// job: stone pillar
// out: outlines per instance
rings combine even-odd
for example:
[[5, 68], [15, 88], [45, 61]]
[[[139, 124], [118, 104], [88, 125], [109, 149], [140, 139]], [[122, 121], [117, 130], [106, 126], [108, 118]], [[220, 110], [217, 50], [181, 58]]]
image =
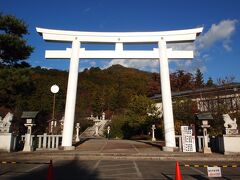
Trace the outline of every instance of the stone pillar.
[[110, 126], [108, 126], [107, 129], [107, 137], [109, 140], [110, 136]]
[[79, 136], [80, 123], [77, 123], [76, 126], [76, 137], [75, 141], [78, 142], [80, 141]]
[[162, 37], [160, 41], [158, 43], [160, 56], [159, 61], [160, 59], [160, 67], [161, 87], [162, 100], [163, 108], [163, 116], [164, 122], [165, 142], [165, 147], [162, 149], [165, 151], [173, 151], [175, 147], [176, 149], [175, 133], [173, 115], [172, 105], [171, 90], [170, 84], [169, 69], [168, 65], [167, 48], [166, 42], [163, 37]]
[[95, 126], [95, 135], [98, 136], [99, 136], [98, 130], [99, 128], [99, 123], [97, 121], [95, 124], [96, 128]]
[[155, 129], [156, 129], [155, 125], [152, 125], [152, 141], [156, 141], [155, 134]]
[[64, 120], [63, 133], [62, 146], [64, 150], [71, 150], [75, 148], [72, 145], [73, 130], [75, 113], [76, 96], [78, 79], [78, 75], [79, 69], [78, 71], [79, 65], [79, 55], [80, 43], [76, 37], [74, 41], [72, 43], [72, 53], [70, 61], [69, 73], [68, 82], [67, 93], [65, 111]]
[[47, 133], [44, 133], [43, 136], [43, 149], [46, 149], [47, 147]]
[[102, 116], [102, 120], [105, 120], [105, 113], [103, 111]]

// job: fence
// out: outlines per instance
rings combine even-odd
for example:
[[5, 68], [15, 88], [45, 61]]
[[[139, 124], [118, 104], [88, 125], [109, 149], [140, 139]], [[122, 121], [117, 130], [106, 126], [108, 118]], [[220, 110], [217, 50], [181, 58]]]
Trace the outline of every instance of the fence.
[[[35, 148], [37, 149], [35, 150], [54, 150], [58, 149], [61, 143], [62, 139], [62, 135], [47, 135], [45, 132], [43, 135], [39, 135], [35, 136], [36, 135], [31, 135], [31, 145]], [[25, 137], [25, 135], [22, 135], [22, 141], [24, 141]]]

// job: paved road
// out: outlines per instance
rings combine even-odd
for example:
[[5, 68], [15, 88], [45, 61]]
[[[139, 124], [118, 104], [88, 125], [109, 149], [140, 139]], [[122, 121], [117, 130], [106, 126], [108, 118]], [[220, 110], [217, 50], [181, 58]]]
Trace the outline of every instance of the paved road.
[[[70, 161], [69, 160], [65, 161], [53, 161], [53, 167], [54, 179], [58, 180], [67, 179], [79, 179], [83, 180], [87, 179], [92, 180], [115, 179], [128, 179], [132, 180], [137, 179], [145, 179], [149, 180], [160, 179], [165, 179], [170, 180], [175, 178], [175, 162], [171, 161], [145, 161], [123, 160], [92, 160], [88, 161], [74, 160]], [[1, 164], [0, 171], [0, 180], [12, 179], [16, 179], [17, 180], [21, 179], [28, 180], [32, 179], [37, 179], [41, 180], [46, 179], [48, 172], [48, 164], [25, 164], [27, 165], [19, 164]], [[206, 168], [187, 167], [181, 166], [181, 172], [184, 180], [208, 179], [207, 174]], [[240, 180], [240, 173], [239, 168], [222, 168], [223, 177], [218, 179], [236, 179]], [[208, 162], [209, 165], [226, 165], [226, 162], [221, 162]], [[203, 164], [203, 162], [180, 162], [180, 164]], [[228, 162], [228, 164], [236, 164], [240, 165], [240, 162]], [[207, 162], [204, 162], [205, 165]]]
[[[175, 178], [175, 163], [177, 159], [180, 162], [183, 179], [208, 179], [206, 168], [200, 167], [185, 167], [184, 164], [213, 165], [235, 165], [240, 166], [239, 155], [229, 156], [218, 154], [205, 155], [200, 153], [162, 152], [158, 146], [154, 145], [149, 145], [150, 142], [142, 142], [119, 140], [96, 140], [92, 139], [84, 142], [77, 147], [75, 151], [61, 151], [57, 150], [53, 151], [37, 151], [29, 153], [24, 152], [8, 153], [0, 153], [0, 162], [5, 161], [13, 161], [22, 162], [22, 164], [8, 164], [0, 163], [0, 179], [2, 180], [11, 179], [9, 180], [16, 179], [33, 180], [37, 179], [41, 180], [46, 179], [48, 172], [49, 160], [53, 158], [53, 169], [55, 180], [62, 179], [88, 179], [92, 180], [115, 179], [154, 179], [165, 179], [170, 180]], [[233, 179], [240, 180], [240, 168], [227, 167], [222, 169], [223, 179], [228, 180]], [[32, 164], [23, 164], [28, 162]]]

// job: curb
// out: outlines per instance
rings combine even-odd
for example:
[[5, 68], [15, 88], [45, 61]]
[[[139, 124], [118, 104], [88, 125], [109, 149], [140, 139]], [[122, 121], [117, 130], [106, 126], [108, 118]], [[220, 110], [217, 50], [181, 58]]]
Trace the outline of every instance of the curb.
[[17, 161], [18, 160], [47, 160], [51, 159], [56, 160], [107, 160], [159, 160], [176, 161], [176, 160], [183, 161], [240, 161], [240, 156], [238, 155], [226, 155], [210, 154], [212, 155], [197, 154], [193, 155], [189, 154], [141, 154], [119, 153], [77, 153], [69, 152], [65, 153], [61, 152], [62, 153], [55, 153], [46, 152], [42, 153], [20, 153], [6, 154], [0, 154], [0, 160], [4, 161], [11, 160]]

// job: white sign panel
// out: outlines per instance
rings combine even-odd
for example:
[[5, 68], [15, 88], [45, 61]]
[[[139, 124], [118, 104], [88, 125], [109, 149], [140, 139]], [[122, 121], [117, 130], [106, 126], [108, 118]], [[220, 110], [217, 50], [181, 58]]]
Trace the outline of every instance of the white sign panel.
[[221, 168], [219, 167], [207, 167], [208, 177], [222, 177], [221, 170]]
[[193, 136], [193, 128], [189, 126], [181, 126], [182, 142], [183, 152], [196, 152], [195, 136]]

